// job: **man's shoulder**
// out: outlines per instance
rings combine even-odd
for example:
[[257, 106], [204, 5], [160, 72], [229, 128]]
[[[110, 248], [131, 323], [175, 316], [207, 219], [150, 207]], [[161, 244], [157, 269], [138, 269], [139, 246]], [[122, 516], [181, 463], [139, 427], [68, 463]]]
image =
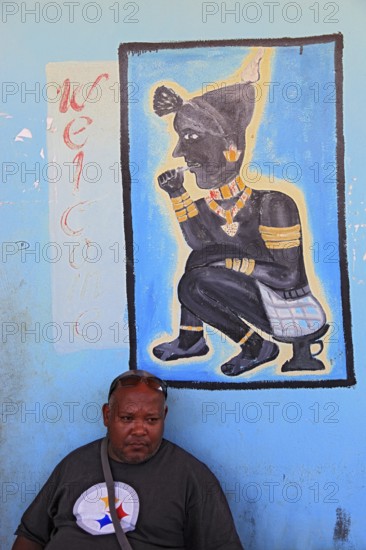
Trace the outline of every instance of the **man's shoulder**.
[[162, 441], [162, 449], [168, 453], [172, 453], [181, 458], [185, 460], [189, 461], [193, 460], [193, 462], [197, 462], [201, 464], [205, 464], [202, 462], [187, 450], [175, 443], [169, 440], [164, 438]]
[[88, 460], [92, 460], [100, 457], [100, 449], [102, 438], [88, 443], [81, 446], [73, 450], [66, 455], [64, 457], [57, 466], [64, 466], [74, 462], [83, 461], [84, 465]]
[[253, 194], [257, 199], [262, 207], [274, 208], [272, 207], [289, 207], [296, 208], [296, 204], [294, 199], [289, 195], [283, 191], [273, 190], [256, 190]]
[[164, 439], [161, 447], [161, 451], [165, 456], [168, 461], [173, 465], [179, 465], [180, 467], [184, 467], [190, 472], [197, 475], [212, 476], [214, 477], [214, 475], [206, 464], [199, 459], [195, 456], [183, 448], [176, 444], [166, 439]]

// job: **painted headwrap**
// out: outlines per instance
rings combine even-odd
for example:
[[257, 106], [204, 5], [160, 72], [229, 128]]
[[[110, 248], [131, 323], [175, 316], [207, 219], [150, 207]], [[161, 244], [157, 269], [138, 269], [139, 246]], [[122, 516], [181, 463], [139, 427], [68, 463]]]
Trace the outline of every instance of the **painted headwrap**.
[[184, 101], [174, 90], [163, 85], [158, 87], [155, 91], [153, 101], [154, 112], [160, 117], [177, 112], [184, 114], [185, 118], [192, 121], [192, 128], [216, 136], [226, 136], [243, 132], [252, 118], [255, 100], [255, 90], [252, 84], [259, 79], [259, 64], [264, 52], [260, 50], [252, 63], [242, 72], [242, 82], [209, 91], [199, 96], [194, 97], [188, 101]]

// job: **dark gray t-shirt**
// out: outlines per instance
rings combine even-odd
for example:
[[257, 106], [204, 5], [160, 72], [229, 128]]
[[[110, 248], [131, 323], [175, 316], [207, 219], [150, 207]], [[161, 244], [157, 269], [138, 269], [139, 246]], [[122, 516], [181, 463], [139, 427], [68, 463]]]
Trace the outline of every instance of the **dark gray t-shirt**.
[[[156, 455], [143, 464], [123, 464], [110, 459], [111, 468], [115, 486], [117, 512], [133, 550], [173, 549], [180, 550], [243, 550], [225, 497], [217, 480], [207, 466], [173, 443], [164, 439]], [[48, 550], [118, 550], [119, 546], [114, 532], [100, 458], [101, 439], [74, 450], [58, 464], [37, 497], [25, 512], [16, 533], [41, 544]]]

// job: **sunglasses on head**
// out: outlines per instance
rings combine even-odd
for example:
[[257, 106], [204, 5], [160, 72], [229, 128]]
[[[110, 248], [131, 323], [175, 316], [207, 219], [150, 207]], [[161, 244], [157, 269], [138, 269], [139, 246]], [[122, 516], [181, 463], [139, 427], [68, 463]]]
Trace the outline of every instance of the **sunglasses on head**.
[[144, 382], [148, 386], [153, 389], [163, 392], [165, 399], [167, 398], [167, 383], [159, 378], [154, 376], [147, 376], [136, 374], [124, 375], [126, 376], [117, 377], [111, 384], [108, 396], [108, 400], [117, 387], [132, 387], [137, 386], [140, 382]]

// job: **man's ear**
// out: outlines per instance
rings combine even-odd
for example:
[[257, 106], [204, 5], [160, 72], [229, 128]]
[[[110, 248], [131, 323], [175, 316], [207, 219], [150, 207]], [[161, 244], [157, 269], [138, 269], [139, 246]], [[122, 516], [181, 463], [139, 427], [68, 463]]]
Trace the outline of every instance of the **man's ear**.
[[164, 414], [164, 419], [165, 419], [168, 412], [168, 407], [169, 406], [165, 405]]
[[102, 408], [103, 418], [104, 425], [107, 427], [109, 426], [110, 416], [110, 408], [108, 403], [105, 403]]

